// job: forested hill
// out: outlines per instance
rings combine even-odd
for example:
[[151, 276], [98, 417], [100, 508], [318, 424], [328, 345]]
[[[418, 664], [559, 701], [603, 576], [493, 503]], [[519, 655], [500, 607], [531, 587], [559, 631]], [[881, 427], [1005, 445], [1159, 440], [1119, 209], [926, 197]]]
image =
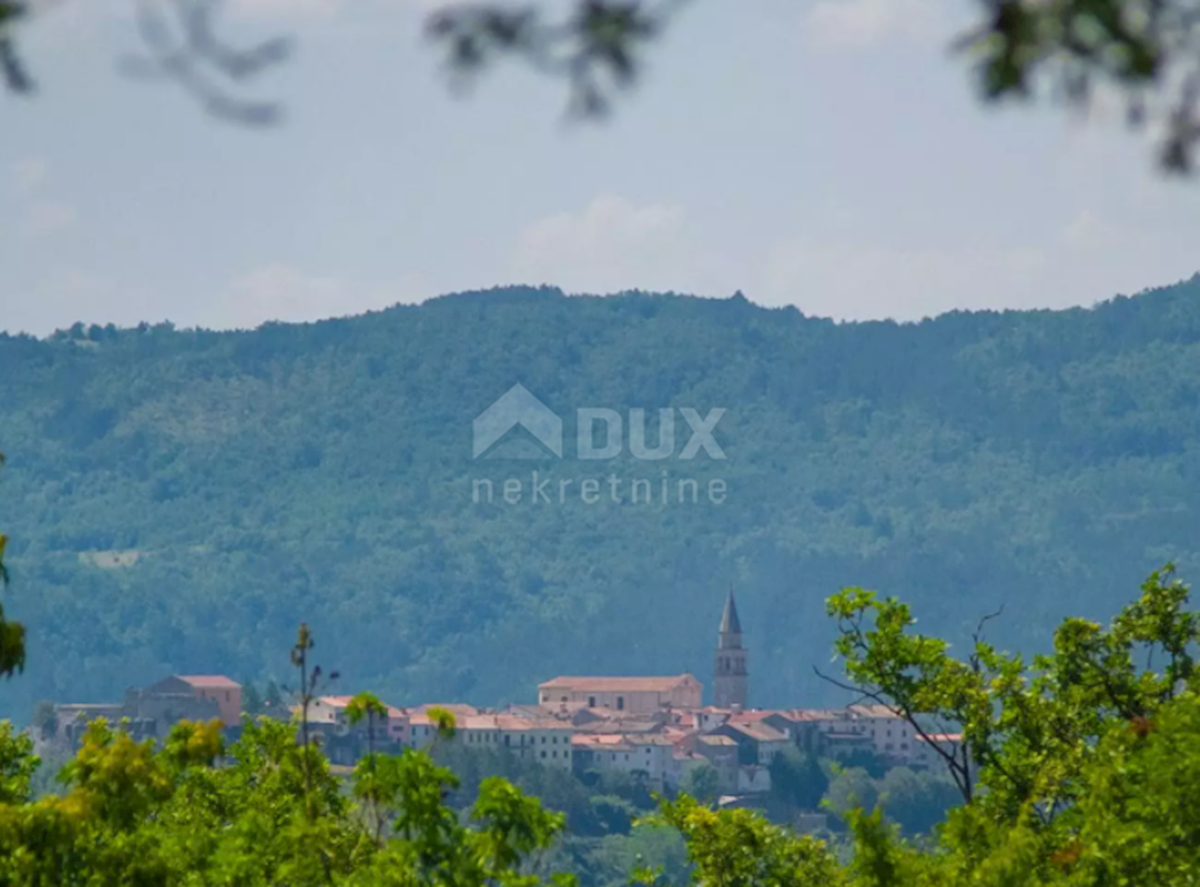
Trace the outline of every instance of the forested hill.
[[[552, 289], [509, 289], [458, 295], [345, 320], [235, 332], [78, 328], [48, 340], [0, 337], [0, 527], [10, 535], [8, 609], [31, 631], [28, 673], [0, 689], [0, 713], [24, 718], [36, 698], [103, 700], [169, 672], [225, 672], [238, 679], [287, 678], [287, 652], [300, 619], [315, 630], [317, 661], [341, 673], [346, 693], [370, 686], [392, 701], [532, 701], [535, 683], [559, 673], [694, 672], [708, 686], [720, 603], [731, 584], [738, 589], [757, 704], [798, 704], [829, 699], [811, 666], [829, 663], [831, 633], [822, 602], [841, 585], [864, 584], [909, 599], [927, 632], [957, 634], [1003, 603], [993, 636], [1006, 645], [1039, 648], [1062, 613], [1106, 615], [1132, 595], [1145, 572], [1171, 558], [1195, 576], [1200, 556], [1200, 277], [1189, 282], [1085, 310], [951, 314], [919, 324], [836, 324], [746, 302], [643, 294], [571, 299]], [[726, 409], [711, 434], [725, 457], [679, 458], [691, 431], [678, 417], [674, 455], [662, 461], [577, 459], [575, 410], [585, 407], [646, 411], [652, 447], [660, 408]], [[473, 458], [472, 421], [518, 381], [564, 420], [562, 459]], [[633, 479], [652, 480], [656, 503], [627, 501]], [[533, 470], [552, 480], [550, 503], [529, 490]], [[696, 479], [700, 501], [674, 498], [679, 479]], [[586, 478], [598, 478], [598, 502], [583, 502], [579, 490]], [[518, 428], [505, 443], [548, 452]], [[473, 502], [481, 478], [494, 481], [494, 501]], [[519, 503], [503, 501], [504, 482], [524, 483]], [[609, 475], [623, 479], [621, 505], [611, 501]], [[723, 502], [709, 501], [712, 481], [724, 483]], [[672, 501], [656, 498], [665, 471]]]

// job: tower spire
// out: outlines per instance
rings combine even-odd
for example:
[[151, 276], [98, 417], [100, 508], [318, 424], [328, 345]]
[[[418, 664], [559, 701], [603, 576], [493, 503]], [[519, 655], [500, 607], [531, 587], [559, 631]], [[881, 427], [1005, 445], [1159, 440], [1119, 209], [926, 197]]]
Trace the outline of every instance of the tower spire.
[[742, 630], [733, 589], [731, 584], [724, 607], [719, 629], [719, 638], [714, 660], [714, 703], [719, 708], [745, 708], [748, 694], [747, 652], [742, 643]]
[[742, 631], [737, 609], [732, 584], [729, 590], [722, 617], [719, 630], [721, 635], [734, 634], [740, 635]]

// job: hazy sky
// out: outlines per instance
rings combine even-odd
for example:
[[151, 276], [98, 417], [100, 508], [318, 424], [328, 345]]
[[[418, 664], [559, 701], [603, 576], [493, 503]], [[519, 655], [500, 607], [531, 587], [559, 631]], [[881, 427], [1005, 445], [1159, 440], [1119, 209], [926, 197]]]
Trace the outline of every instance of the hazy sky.
[[468, 99], [454, 98], [418, 28], [427, 0], [229, 0], [225, 28], [232, 38], [280, 32], [297, 38], [297, 56], [257, 86], [252, 94], [284, 99], [289, 115], [280, 127], [258, 132], [216, 122], [172, 86], [131, 81], [116, 71], [119, 58], [139, 48], [127, 0], [67, 0], [24, 33], [24, 53], [42, 88], [32, 101], [0, 95], [0, 328], [44, 334], [78, 320], [129, 325], [142, 320], [225, 327], [346, 314], [452, 291], [515, 282], [556, 284], [571, 292], [609, 292], [632, 288], [726, 296], [739, 288], [753, 301], [839, 318], [917, 318], [953, 308], [1081, 305], [1188, 277], [1200, 269], [1200, 208], [1196, 186], [1158, 178], [1145, 143], [1102, 115], [1086, 125], [1059, 111], [986, 110], [977, 102], [963, 60], [949, 58], [944, 46], [974, 7], [927, 0], [696, 0], [656, 53], [642, 87], [602, 126], [565, 125], [563, 85], [511, 69], [483, 81]]

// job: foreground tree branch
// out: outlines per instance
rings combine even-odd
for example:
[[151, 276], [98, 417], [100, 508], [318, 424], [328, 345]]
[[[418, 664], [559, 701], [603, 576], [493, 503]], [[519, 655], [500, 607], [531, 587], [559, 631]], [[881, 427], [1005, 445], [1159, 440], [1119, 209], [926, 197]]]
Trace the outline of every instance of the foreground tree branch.
[[[1122, 104], [1130, 126], [1151, 131], [1162, 169], [1177, 173], [1192, 172], [1200, 133], [1200, 0], [984, 0], [978, 24], [951, 41], [950, 49], [970, 62], [985, 101], [1058, 99], [1075, 108], [1086, 108], [1098, 94]], [[608, 113], [616, 97], [636, 83], [651, 45], [691, 0], [574, 0], [566, 15], [550, 16], [542, 4], [464, 3], [434, 11], [427, 19], [426, 34], [443, 54], [455, 84], [465, 86], [503, 58], [512, 58], [568, 83], [568, 111], [572, 116], [595, 118]], [[217, 117], [258, 125], [276, 120], [281, 112], [277, 103], [250, 100], [241, 93], [247, 79], [287, 58], [289, 45], [282, 37], [240, 50], [215, 35], [218, 0], [130, 0], [146, 54], [126, 63], [129, 71], [174, 81]], [[14, 94], [32, 94], [35, 84], [18, 49], [17, 34], [26, 21], [65, 0], [0, 0], [0, 79]]]
[[[6, 619], [3, 604], [0, 602], [0, 676], [9, 677], [24, 670], [25, 660], [25, 630], [23, 625]], [[9, 580], [9, 575], [4, 560], [8, 537], [0, 531], [0, 591], [3, 591]], [[0, 452], [0, 467], [4, 462], [4, 455]]]

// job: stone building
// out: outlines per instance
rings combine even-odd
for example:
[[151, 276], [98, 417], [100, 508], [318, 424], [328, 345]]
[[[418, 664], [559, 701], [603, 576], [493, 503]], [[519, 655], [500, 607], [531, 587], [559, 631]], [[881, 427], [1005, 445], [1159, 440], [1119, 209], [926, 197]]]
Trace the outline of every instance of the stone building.
[[714, 704], [717, 709], [745, 709], [748, 701], [748, 680], [747, 651], [742, 644], [742, 630], [732, 589], [726, 601], [719, 629], [719, 636], [714, 665]]
[[663, 677], [579, 677], [559, 676], [538, 686], [538, 702], [543, 708], [568, 710], [578, 706], [610, 709], [615, 712], [638, 714], [651, 714], [666, 709], [696, 709], [701, 705], [702, 686], [691, 674]]

